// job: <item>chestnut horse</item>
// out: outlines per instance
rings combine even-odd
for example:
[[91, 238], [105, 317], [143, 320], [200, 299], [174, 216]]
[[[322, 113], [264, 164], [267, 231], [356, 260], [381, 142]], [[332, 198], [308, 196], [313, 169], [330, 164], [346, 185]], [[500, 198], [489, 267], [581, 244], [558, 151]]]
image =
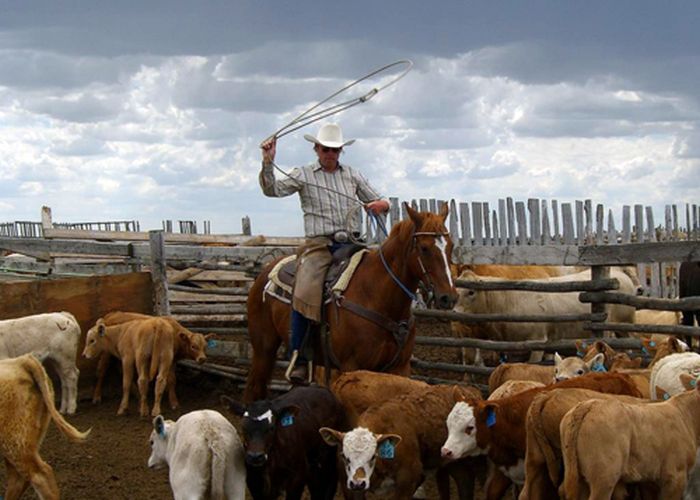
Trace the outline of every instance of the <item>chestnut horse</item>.
[[[328, 354], [342, 371], [362, 369], [406, 375], [410, 374], [410, 360], [415, 340], [415, 331], [411, 311], [412, 301], [421, 281], [440, 309], [451, 309], [458, 297], [450, 273], [452, 243], [445, 225], [448, 209], [446, 203], [438, 214], [416, 211], [405, 205], [409, 218], [395, 225], [381, 247], [370, 251], [364, 255], [343, 295], [326, 304], [325, 315], [329, 331]], [[250, 290], [247, 302], [249, 335], [253, 353], [244, 396], [246, 403], [265, 397], [279, 347], [283, 341], [288, 347], [291, 307], [270, 295], [264, 296], [264, 289], [274, 261], [256, 279]], [[323, 347], [318, 335], [313, 335], [315, 366], [323, 366]], [[404, 330], [397, 336], [399, 323]]]

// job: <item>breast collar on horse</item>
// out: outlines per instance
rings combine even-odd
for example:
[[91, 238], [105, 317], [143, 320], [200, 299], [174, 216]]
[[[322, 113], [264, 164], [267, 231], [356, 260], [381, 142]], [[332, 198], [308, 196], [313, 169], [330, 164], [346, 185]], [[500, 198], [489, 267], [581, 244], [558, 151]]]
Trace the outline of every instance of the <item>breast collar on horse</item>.
[[[397, 345], [396, 353], [389, 363], [382, 367], [380, 371], [385, 372], [394, 368], [404, 347], [409, 332], [415, 321], [413, 314], [409, 312], [409, 318], [398, 322], [373, 310], [346, 299], [344, 295], [338, 294], [334, 302], [338, 310], [344, 309], [373, 323], [391, 333]], [[419, 253], [417, 257], [422, 274], [420, 282], [421, 288], [425, 291], [428, 298], [427, 303], [431, 304], [434, 294], [434, 285]], [[385, 270], [407, 296], [414, 302], [422, 302], [418, 296], [407, 288], [394, 273], [386, 261], [380, 244], [378, 251]], [[324, 349], [331, 361], [337, 368], [341, 365], [332, 352], [326, 321], [322, 321], [322, 333]], [[449, 233], [420, 231], [412, 233], [412, 251], [415, 246], [417, 236], [449, 237]]]

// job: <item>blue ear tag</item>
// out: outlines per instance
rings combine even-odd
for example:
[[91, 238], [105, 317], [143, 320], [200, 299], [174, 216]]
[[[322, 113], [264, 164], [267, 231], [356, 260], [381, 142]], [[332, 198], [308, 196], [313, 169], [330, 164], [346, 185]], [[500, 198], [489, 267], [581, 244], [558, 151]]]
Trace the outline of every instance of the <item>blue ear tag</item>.
[[596, 372], [607, 372], [607, 370], [604, 365], [605, 364], [600, 363], [596, 363], [592, 366], [591, 371]]
[[210, 348], [216, 347], [217, 343], [217, 341], [213, 339], [209, 339], [208, 341], [207, 339], [207, 347]]
[[645, 346], [643, 344], [641, 350], [644, 355], [649, 355], [649, 353]]
[[649, 345], [652, 347], [656, 347], [656, 345], [655, 340], [654, 342], [653, 340], [649, 342]]
[[669, 393], [664, 393], [663, 398], [665, 400], [671, 399], [669, 398], [671, 397]]
[[281, 427], [285, 427], [293, 425], [294, 421], [294, 416], [290, 413], [286, 413], [281, 417], [280, 421]]
[[491, 427], [495, 425], [496, 421], [496, 416], [495, 412], [492, 408], [488, 408], [487, 411], [487, 416], [486, 421], [487, 427]]
[[689, 384], [692, 387], [696, 387], [697, 383], [697, 380], [696, 379], [692, 379]]
[[395, 455], [395, 446], [391, 440], [387, 439], [378, 446], [379, 457], [383, 459], [394, 459]]

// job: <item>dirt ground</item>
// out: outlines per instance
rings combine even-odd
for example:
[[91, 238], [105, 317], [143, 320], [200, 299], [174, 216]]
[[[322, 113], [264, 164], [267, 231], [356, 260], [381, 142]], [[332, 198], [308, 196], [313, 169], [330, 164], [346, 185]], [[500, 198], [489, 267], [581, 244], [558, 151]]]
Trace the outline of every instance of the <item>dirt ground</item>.
[[[61, 493], [61, 498], [87, 500], [121, 499], [136, 500], [171, 499], [172, 495], [169, 484], [167, 469], [152, 470], [147, 467], [147, 460], [150, 454], [148, 439], [152, 428], [151, 418], [139, 418], [136, 401], [132, 396], [129, 415], [117, 417], [116, 412], [121, 394], [119, 374], [113, 362], [103, 396], [103, 401], [99, 406], [91, 403], [91, 385], [81, 382], [77, 414], [67, 418], [79, 430], [93, 429], [86, 442], [77, 444], [70, 441], [58, 432], [54, 424], [50, 424], [48, 433], [41, 449], [41, 456], [54, 469]], [[219, 395], [224, 394], [240, 398], [242, 391], [237, 382], [179, 367], [177, 391], [181, 407], [171, 411], [164, 397], [163, 411], [166, 418], [175, 420], [181, 415], [190, 411], [207, 408], [218, 410], [229, 418], [238, 427], [237, 419], [219, 405]], [[430, 358], [453, 362], [454, 352], [422, 350], [418, 349], [422, 358]], [[429, 331], [440, 334], [450, 334], [444, 324], [420, 327], [418, 335], [427, 335]], [[432, 476], [428, 476], [425, 485], [427, 498], [438, 498]], [[4, 494], [5, 484], [5, 468], [0, 466], [0, 495]], [[27, 499], [37, 498], [31, 487], [22, 498]], [[60, 385], [55, 384], [56, 390], [60, 392]], [[340, 492], [335, 498], [342, 498]]]

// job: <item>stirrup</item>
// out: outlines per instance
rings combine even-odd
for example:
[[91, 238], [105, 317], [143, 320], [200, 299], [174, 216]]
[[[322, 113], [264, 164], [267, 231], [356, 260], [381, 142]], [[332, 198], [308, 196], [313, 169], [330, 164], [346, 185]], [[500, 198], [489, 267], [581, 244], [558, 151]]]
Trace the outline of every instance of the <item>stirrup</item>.
[[[299, 350], [294, 350], [291, 356], [290, 361], [284, 374], [285, 380], [292, 384], [296, 383], [292, 378], [292, 373], [296, 367], [296, 365], [299, 355]], [[306, 383], [309, 384], [313, 381], [313, 361], [307, 361], [307, 372], [306, 374], [307, 378]]]

